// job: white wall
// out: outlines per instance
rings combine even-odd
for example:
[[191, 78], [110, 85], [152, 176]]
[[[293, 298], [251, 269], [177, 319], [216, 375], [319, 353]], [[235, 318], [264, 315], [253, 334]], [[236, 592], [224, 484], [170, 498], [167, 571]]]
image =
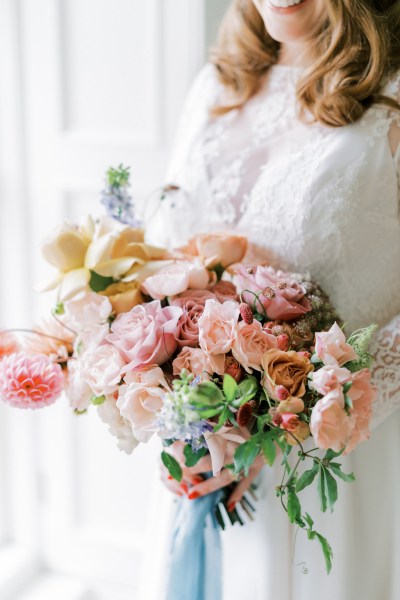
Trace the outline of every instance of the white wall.
[[[31, 288], [47, 274], [38, 249], [41, 237], [64, 218], [75, 220], [88, 211], [98, 211], [98, 197], [106, 167], [122, 162], [133, 167], [133, 195], [141, 199], [162, 182], [169, 150], [187, 88], [204, 59], [208, 27], [215, 31], [215, 13], [201, 0], [0, 0], [0, 326], [28, 326], [53, 303], [50, 298], [33, 296]], [[157, 470], [158, 443], [138, 449], [131, 458], [120, 453], [96, 414], [76, 418], [63, 401], [41, 413], [27, 414], [0, 405], [0, 600], [128, 600], [151, 598], [152, 586], [147, 577], [163, 553], [156, 535], [163, 523], [163, 505]], [[227, 2], [214, 0], [214, 6], [223, 7]]]

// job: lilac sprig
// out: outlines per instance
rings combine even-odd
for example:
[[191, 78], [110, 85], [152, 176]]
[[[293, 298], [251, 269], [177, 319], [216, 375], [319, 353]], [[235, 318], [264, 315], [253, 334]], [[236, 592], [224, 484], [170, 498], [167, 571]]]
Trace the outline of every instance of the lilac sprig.
[[143, 222], [135, 216], [135, 205], [129, 190], [130, 186], [130, 168], [120, 164], [117, 169], [110, 167], [107, 172], [106, 177], [106, 187], [101, 193], [101, 202], [106, 208], [108, 215], [122, 223], [132, 227], [141, 227]]

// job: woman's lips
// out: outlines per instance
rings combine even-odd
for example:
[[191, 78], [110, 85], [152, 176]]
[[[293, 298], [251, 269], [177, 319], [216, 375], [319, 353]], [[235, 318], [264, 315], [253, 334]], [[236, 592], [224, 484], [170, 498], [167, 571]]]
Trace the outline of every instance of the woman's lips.
[[300, 10], [307, 1], [308, 0], [301, 0], [301, 2], [300, 3], [285, 7], [281, 6], [278, 6], [274, 4], [269, 0], [268, 2], [268, 6], [274, 11], [284, 15], [285, 14], [290, 14], [299, 10]]

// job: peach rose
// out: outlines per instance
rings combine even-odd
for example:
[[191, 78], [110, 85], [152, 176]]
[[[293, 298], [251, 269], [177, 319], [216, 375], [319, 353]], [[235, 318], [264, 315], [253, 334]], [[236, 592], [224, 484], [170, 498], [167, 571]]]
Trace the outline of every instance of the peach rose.
[[125, 380], [129, 382], [120, 386], [117, 403], [117, 407], [120, 411], [121, 416], [131, 423], [134, 437], [141, 442], [147, 442], [158, 429], [157, 421], [159, 412], [163, 405], [167, 387], [162, 370], [158, 367], [151, 366], [142, 372], [137, 372], [129, 373]]
[[355, 421], [351, 434], [350, 439], [346, 447], [344, 454], [351, 452], [359, 443], [368, 439], [370, 435], [369, 428], [370, 422], [372, 415], [372, 406], [376, 396], [376, 388], [371, 383], [371, 374], [368, 369], [364, 369], [353, 374], [351, 378], [352, 386], [347, 393], [354, 407], [351, 410], [351, 414]]
[[285, 352], [277, 349], [267, 350], [263, 356], [262, 363], [265, 373], [263, 377], [262, 383], [268, 394], [272, 398], [277, 399], [274, 387], [282, 385], [288, 390], [291, 396], [303, 396], [306, 390], [305, 382], [309, 373], [313, 370], [313, 366], [305, 356], [301, 355], [294, 351]]
[[343, 449], [347, 443], [354, 425], [354, 418], [348, 416], [345, 410], [345, 404], [343, 390], [339, 387], [332, 391], [323, 398], [317, 402], [312, 411], [310, 423], [310, 429], [318, 448], [325, 449], [332, 449], [337, 452]]
[[222, 304], [215, 300], [206, 300], [205, 307], [203, 313], [198, 322], [199, 328], [199, 343], [201, 347], [207, 354], [212, 355], [212, 358], [216, 365], [218, 373], [224, 373], [225, 355], [232, 349], [236, 336], [236, 328], [240, 312], [238, 303], [231, 301], [227, 301]]
[[324, 396], [339, 386], [348, 379], [351, 374], [349, 370], [345, 368], [341, 368], [336, 365], [330, 365], [328, 366], [324, 366], [313, 373], [312, 380], [309, 385], [319, 393]]
[[112, 284], [104, 290], [99, 292], [99, 295], [106, 296], [109, 300], [112, 306], [113, 312], [117, 314], [127, 312], [139, 304], [143, 303], [144, 299], [140, 291], [140, 285], [137, 281], [127, 282], [128, 283], [121, 282]]
[[277, 347], [277, 338], [273, 335], [264, 330], [260, 322], [254, 321], [250, 325], [241, 320], [237, 326], [235, 339], [232, 348], [232, 354], [244, 368], [248, 373], [252, 373], [253, 369], [260, 371], [262, 370], [262, 362], [263, 356], [266, 351]]
[[357, 360], [358, 356], [352, 346], [346, 343], [346, 339], [344, 333], [337, 323], [334, 323], [328, 332], [316, 332], [316, 339], [315, 352], [318, 358], [326, 365], [337, 365], [342, 366], [348, 362], [353, 360]]
[[247, 239], [243, 236], [226, 233], [210, 233], [196, 236], [193, 241], [195, 245], [198, 254], [209, 270], [219, 265], [225, 268], [232, 264], [240, 262], [243, 258], [247, 250]]
[[211, 375], [215, 372], [215, 368], [209, 355], [208, 355], [200, 348], [184, 347], [173, 362], [173, 374], [178, 377], [182, 370], [184, 369], [196, 376], [200, 376], [206, 379], [207, 375]]
[[172, 262], [159, 270], [156, 274], [146, 278], [142, 283], [142, 288], [145, 293], [155, 299], [163, 300], [168, 296], [175, 296], [189, 289], [205, 289], [209, 281], [209, 274], [206, 268], [197, 260], [190, 261], [181, 260]]

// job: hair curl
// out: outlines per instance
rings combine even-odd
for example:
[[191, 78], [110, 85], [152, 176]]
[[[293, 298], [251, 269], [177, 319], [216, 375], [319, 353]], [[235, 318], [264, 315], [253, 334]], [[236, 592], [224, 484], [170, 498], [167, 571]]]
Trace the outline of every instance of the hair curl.
[[[400, 2], [396, 0], [326, 0], [327, 10], [326, 19], [320, 25], [314, 36], [315, 61], [305, 72], [297, 86], [297, 96], [302, 116], [307, 111], [318, 121], [329, 126], [337, 127], [357, 121], [372, 103], [382, 103], [394, 109], [400, 110], [400, 105], [392, 98], [380, 94], [380, 89], [385, 77], [400, 68]], [[257, 92], [263, 76], [278, 59], [280, 44], [269, 35], [259, 12], [251, 0], [234, 0], [220, 26], [216, 47], [211, 51], [210, 60], [216, 66], [221, 83], [234, 93], [234, 102], [214, 107], [211, 114], [219, 115], [241, 107]]]

